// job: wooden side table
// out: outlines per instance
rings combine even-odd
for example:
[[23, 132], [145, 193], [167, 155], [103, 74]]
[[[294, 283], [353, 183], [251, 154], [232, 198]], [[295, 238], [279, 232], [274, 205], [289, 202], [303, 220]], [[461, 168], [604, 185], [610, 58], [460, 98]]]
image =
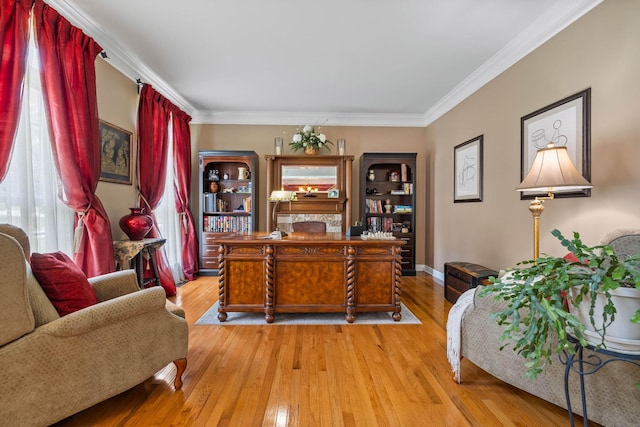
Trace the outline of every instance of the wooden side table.
[[[156, 286], [160, 285], [160, 280], [158, 271], [153, 254], [166, 243], [166, 239], [162, 238], [148, 238], [137, 241], [125, 240], [113, 242], [116, 266], [117, 271], [127, 268], [131, 268], [135, 269], [138, 281], [138, 284], [141, 289], [151, 286]], [[148, 260], [153, 272], [153, 277], [148, 279], [144, 279], [143, 259]]]

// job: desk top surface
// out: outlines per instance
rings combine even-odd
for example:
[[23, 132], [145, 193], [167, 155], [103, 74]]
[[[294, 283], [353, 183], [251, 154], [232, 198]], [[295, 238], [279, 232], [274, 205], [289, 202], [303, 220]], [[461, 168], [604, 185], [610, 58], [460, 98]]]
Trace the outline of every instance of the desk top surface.
[[347, 244], [359, 246], [374, 246], [378, 245], [393, 246], [399, 246], [407, 243], [403, 240], [398, 238], [392, 240], [384, 239], [363, 239], [358, 236], [347, 236], [341, 233], [321, 233], [291, 232], [286, 236], [281, 239], [269, 239], [270, 233], [266, 232], [253, 232], [251, 233], [244, 233], [230, 234], [217, 238], [216, 241], [221, 244], [229, 243], [236, 244], [264, 244], [266, 243], [278, 245], [303, 245], [311, 242], [319, 244]]

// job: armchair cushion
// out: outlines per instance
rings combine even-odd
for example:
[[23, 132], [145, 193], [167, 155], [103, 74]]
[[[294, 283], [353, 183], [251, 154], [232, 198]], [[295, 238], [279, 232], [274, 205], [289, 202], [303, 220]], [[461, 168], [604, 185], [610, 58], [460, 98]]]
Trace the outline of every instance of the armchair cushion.
[[33, 330], [35, 325], [34, 317], [29, 305], [28, 295], [25, 285], [25, 263], [21, 248], [15, 239], [7, 235], [0, 233], [0, 277], [2, 277], [2, 296], [0, 305], [0, 347], [17, 339]]
[[97, 304], [98, 300], [95, 292], [84, 274], [67, 255], [62, 252], [45, 254], [33, 253], [31, 257], [31, 266], [34, 275], [37, 279], [45, 293], [60, 315], [64, 316], [87, 307]]

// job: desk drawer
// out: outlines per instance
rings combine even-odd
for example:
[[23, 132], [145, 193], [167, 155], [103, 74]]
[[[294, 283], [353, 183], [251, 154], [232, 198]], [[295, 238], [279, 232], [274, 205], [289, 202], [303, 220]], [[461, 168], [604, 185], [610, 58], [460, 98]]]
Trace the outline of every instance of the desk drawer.
[[219, 264], [218, 262], [218, 258], [206, 257], [202, 257], [201, 268], [204, 269], [218, 269]]

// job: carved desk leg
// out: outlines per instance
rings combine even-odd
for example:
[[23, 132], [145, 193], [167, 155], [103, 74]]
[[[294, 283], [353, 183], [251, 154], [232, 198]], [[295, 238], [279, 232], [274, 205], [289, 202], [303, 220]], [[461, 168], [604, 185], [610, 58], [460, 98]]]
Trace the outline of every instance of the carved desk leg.
[[346, 319], [348, 323], [352, 323], [355, 319], [355, 285], [356, 287], [355, 278], [355, 255], [356, 249], [352, 246], [347, 247], [347, 308]]
[[225, 286], [224, 284], [225, 280], [224, 257], [224, 246], [220, 245], [219, 249], [218, 264], [219, 292], [218, 320], [223, 323], [227, 318], [227, 314], [225, 310]]
[[394, 288], [395, 294], [395, 308], [392, 317], [394, 321], [401, 321], [401, 277], [402, 273], [401, 258], [401, 251], [400, 247], [396, 247], [395, 250], [396, 254], [395, 267], [395, 284]]
[[265, 315], [265, 319], [267, 323], [272, 323], [274, 319], [273, 295], [274, 291], [274, 259], [273, 255], [274, 251], [274, 247], [271, 245], [267, 245], [265, 250], [266, 256], [265, 268], [266, 278], [266, 298]]

